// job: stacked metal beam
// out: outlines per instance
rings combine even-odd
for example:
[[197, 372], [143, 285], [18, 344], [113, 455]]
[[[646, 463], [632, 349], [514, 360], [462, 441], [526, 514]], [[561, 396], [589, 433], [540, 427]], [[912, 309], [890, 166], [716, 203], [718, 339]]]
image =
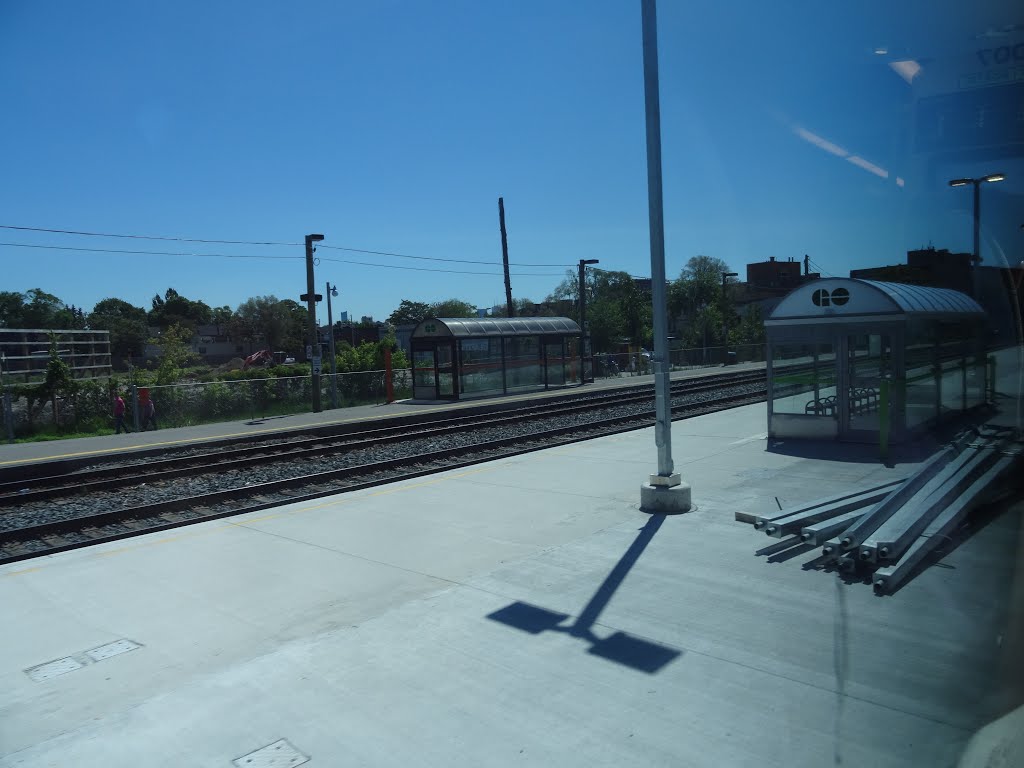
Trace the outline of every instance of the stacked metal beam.
[[799, 544], [824, 545], [819, 565], [830, 565], [842, 571], [870, 573], [876, 594], [889, 593], [918, 571], [929, 555], [949, 538], [972, 510], [993, 500], [1000, 490], [1020, 476], [1024, 445], [1011, 431], [989, 428], [967, 433], [933, 456], [911, 476], [866, 489], [842, 493], [764, 515], [753, 516], [754, 528], [776, 538], [799, 533]]

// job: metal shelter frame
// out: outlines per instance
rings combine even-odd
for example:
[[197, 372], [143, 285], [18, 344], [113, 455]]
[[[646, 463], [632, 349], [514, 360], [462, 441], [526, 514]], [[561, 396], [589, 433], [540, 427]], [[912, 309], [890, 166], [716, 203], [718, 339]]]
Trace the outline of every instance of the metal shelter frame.
[[783, 298], [764, 324], [767, 332], [768, 433], [771, 438], [799, 437], [881, 443], [884, 453], [890, 440], [898, 442], [917, 430], [986, 402], [990, 375], [985, 354], [985, 312], [972, 298], [954, 290], [849, 278], [830, 278], [806, 282]]
[[527, 317], [523, 318], [428, 318], [419, 323], [413, 331], [410, 340], [413, 374], [413, 397], [422, 400], [457, 400], [463, 397], [506, 394], [512, 391], [546, 390], [555, 387], [577, 385], [593, 379], [592, 360], [584, 352], [582, 331], [575, 321], [561, 317]]

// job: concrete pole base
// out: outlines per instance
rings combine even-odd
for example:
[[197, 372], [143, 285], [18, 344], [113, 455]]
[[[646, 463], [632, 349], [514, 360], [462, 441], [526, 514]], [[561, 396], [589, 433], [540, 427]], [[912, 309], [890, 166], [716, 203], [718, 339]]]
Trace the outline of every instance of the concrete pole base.
[[679, 514], [687, 512], [691, 509], [691, 486], [685, 482], [681, 482], [677, 485], [668, 486], [645, 483], [641, 485], [641, 511], [654, 514]]

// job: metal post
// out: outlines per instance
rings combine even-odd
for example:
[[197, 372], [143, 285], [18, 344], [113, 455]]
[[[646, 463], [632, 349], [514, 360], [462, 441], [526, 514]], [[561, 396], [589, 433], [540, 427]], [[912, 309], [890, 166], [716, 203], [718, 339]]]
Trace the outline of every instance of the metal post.
[[321, 359], [316, 316], [316, 300], [314, 283], [313, 242], [323, 241], [323, 235], [315, 234], [305, 235], [306, 278], [307, 286], [307, 307], [308, 315], [312, 381], [312, 411], [316, 413], [321, 412], [320, 375], [317, 369], [318, 363]]
[[[583, 348], [581, 356], [581, 362], [586, 359], [589, 348], [589, 335], [586, 323], [586, 265], [599, 263], [598, 259], [579, 259], [579, 266], [578, 289], [579, 298], [580, 318], [580, 326], [582, 334], [582, 340]], [[593, 375], [588, 379], [585, 374], [585, 365], [581, 375], [580, 384], [593, 380]]]
[[6, 371], [7, 366], [5, 353], [0, 353], [0, 385], [3, 391], [3, 410], [8, 442], [14, 443], [13, 418], [13, 413], [10, 390], [8, 385]]
[[667, 363], [667, 326], [661, 148], [656, 8], [656, 0], [641, 0], [648, 183], [654, 334], [654, 355], [656, 414], [655, 440], [658, 451], [658, 474], [650, 476], [650, 482], [641, 487], [641, 509], [660, 512], [686, 512], [691, 506], [690, 486], [683, 484], [674, 470], [671, 452], [671, 421], [670, 378]]
[[133, 383], [131, 387], [132, 406], [133, 418], [133, 430], [136, 432], [140, 431], [140, 416], [138, 394], [138, 389], [137, 385]]
[[332, 287], [328, 281], [326, 284], [326, 294], [328, 310], [329, 340], [329, 346], [331, 377], [331, 403], [333, 409], [337, 409], [338, 405], [337, 396], [336, 362], [335, 351], [335, 344], [332, 309], [332, 290], [336, 290], [336, 286]]
[[889, 458], [890, 424], [890, 382], [888, 378], [883, 378], [880, 382], [879, 423], [879, 436], [880, 456], [883, 462], [888, 462]]
[[579, 304], [580, 328], [586, 336], [586, 315], [585, 276], [585, 260], [580, 258], [578, 268], [578, 286]]

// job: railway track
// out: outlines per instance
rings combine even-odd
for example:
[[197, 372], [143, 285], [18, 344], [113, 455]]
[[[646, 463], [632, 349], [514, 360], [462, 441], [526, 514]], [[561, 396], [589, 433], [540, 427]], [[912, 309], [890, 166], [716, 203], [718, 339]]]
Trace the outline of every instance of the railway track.
[[[117, 463], [102, 462], [81, 471], [0, 484], [0, 564], [146, 533], [421, 476], [573, 442], [650, 426], [654, 417], [651, 388], [542, 403], [483, 415], [461, 416], [425, 423], [407, 424], [357, 432], [220, 447], [213, 451], [202, 447], [136, 463], [120, 456]], [[766, 389], [763, 372], [752, 372], [698, 381], [677, 382], [672, 387], [673, 419], [684, 418], [764, 400]]]

